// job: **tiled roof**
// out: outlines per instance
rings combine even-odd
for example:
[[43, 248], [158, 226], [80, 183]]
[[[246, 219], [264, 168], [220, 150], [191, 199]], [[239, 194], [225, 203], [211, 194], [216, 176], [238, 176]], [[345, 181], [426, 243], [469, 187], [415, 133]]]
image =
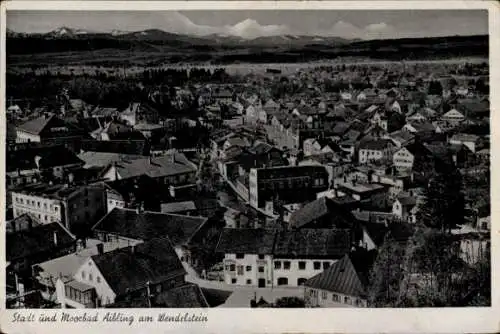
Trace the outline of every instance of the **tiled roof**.
[[129, 247], [123, 248], [106, 253], [92, 256], [92, 259], [108, 284], [117, 295], [122, 295], [127, 293], [127, 291], [133, 291], [145, 287], [147, 283], [156, 284], [186, 273], [184, 268], [178, 256], [167, 237], [152, 239], [146, 242]]
[[305, 282], [305, 286], [317, 289], [340, 293], [345, 295], [366, 298], [368, 283], [368, 272], [374, 260], [374, 252], [363, 252], [363, 254], [355, 255], [346, 255], [341, 259], [333, 264], [323, 272], [311, 278]]
[[41, 159], [39, 162], [41, 168], [50, 168], [58, 166], [63, 166], [77, 164], [83, 164], [83, 161], [78, 158], [75, 154], [63, 146], [40, 147], [31, 147], [12, 151], [10, 150], [6, 152], [6, 166], [7, 172], [18, 170], [38, 169], [37, 165], [35, 161], [35, 157], [40, 157]]
[[208, 218], [151, 212], [146, 211], [141, 213], [128, 209], [114, 208], [93, 227], [94, 230], [111, 233], [125, 237], [136, 239], [148, 240], [157, 237], [167, 236], [175, 246], [188, 242], [207, 220]]
[[176, 212], [189, 211], [196, 210], [195, 202], [191, 201], [181, 201], [183, 202], [179, 202], [163, 203], [161, 205], [161, 212], [164, 213], [172, 213]]
[[187, 159], [183, 154], [173, 153], [168, 155], [157, 157], [137, 159], [126, 161], [122, 161], [114, 165], [122, 179], [139, 176], [140, 175], [147, 175], [153, 178], [176, 175], [185, 173], [194, 172], [196, 171], [196, 167], [191, 163]]
[[331, 227], [344, 228], [351, 227], [355, 219], [351, 212], [340, 205], [335, 203], [326, 197], [322, 197], [307, 204], [300, 209], [292, 213], [290, 220], [291, 225], [297, 228], [307, 225], [318, 219], [328, 215], [331, 221]]
[[115, 162], [120, 162], [126, 160], [132, 160], [141, 158], [145, 157], [141, 155], [129, 154], [123, 154], [119, 153], [103, 152], [87, 151], [79, 154], [77, 157], [85, 162], [85, 168], [90, 167], [105, 167]]
[[280, 231], [277, 236], [274, 253], [275, 257], [289, 257], [289, 256], [309, 258], [340, 258], [349, 251], [351, 245], [350, 234], [348, 230], [340, 229], [299, 229], [288, 231]]
[[[75, 243], [75, 237], [58, 222], [34, 226], [30, 229], [21, 230], [17, 230], [14, 232], [6, 233], [6, 257], [7, 261], [12, 261], [34, 255], [54, 250], [60, 248], [68, 247]], [[57, 246], [54, 242], [54, 233], [57, 233]]]
[[128, 154], [143, 155], [149, 154], [149, 145], [145, 139], [131, 140], [126, 139], [124, 140], [108, 140], [104, 141], [96, 140], [82, 140], [81, 145], [81, 150], [86, 151], [105, 152], [112, 153]]
[[276, 231], [271, 229], [257, 229], [249, 228], [241, 229], [225, 228], [222, 233], [217, 246], [217, 252], [230, 253], [264, 254], [272, 254], [275, 239]]
[[51, 120], [56, 117], [52, 115], [50, 116], [43, 115], [39, 117], [22, 124], [18, 126], [18, 129], [22, 130], [26, 132], [34, 134], [38, 134], [45, 129], [45, 128], [51, 121]]
[[202, 291], [201, 290], [198, 285], [189, 283], [182, 286], [171, 289], [161, 293], [154, 299], [155, 306], [169, 308], [204, 308], [209, 306]]

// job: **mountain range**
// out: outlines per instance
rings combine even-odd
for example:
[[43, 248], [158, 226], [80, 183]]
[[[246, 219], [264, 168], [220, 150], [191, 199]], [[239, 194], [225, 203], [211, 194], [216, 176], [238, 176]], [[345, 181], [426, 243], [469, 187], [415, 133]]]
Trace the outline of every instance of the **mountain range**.
[[321, 36], [299, 35], [287, 34], [263, 36], [252, 38], [243, 38], [238, 35], [250, 35], [252, 30], [257, 30], [256, 22], [252, 20], [245, 20], [234, 26], [232, 28], [239, 31], [232, 34], [228, 34], [216, 33], [203, 36], [186, 35], [168, 32], [158, 29], [150, 29], [138, 31], [129, 31], [113, 30], [110, 32], [100, 32], [77, 29], [66, 27], [61, 27], [46, 33], [20, 33], [7, 29], [7, 38], [31, 38], [54, 39], [90, 39], [94, 38], [107, 39], [113, 39], [127, 41], [166, 41], [190, 43], [194, 45], [227, 45], [250, 46], [302, 46], [311, 44], [330, 45], [336, 45], [348, 43], [356, 39], [348, 39], [332, 36]]

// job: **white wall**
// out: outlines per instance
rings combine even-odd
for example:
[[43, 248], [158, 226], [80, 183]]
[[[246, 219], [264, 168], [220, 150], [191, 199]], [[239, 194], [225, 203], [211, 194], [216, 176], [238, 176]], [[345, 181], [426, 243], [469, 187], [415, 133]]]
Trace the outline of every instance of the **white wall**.
[[[101, 305], [105, 305], [109, 303], [113, 303], [115, 299], [116, 295], [110, 287], [104, 278], [96, 265], [90, 257], [78, 270], [74, 275], [74, 279], [78, 281], [89, 285], [94, 287], [96, 291], [97, 296], [101, 299]], [[84, 277], [82, 276], [82, 272], [85, 272]], [[92, 275], [92, 280], [90, 280], [90, 275]], [[101, 280], [98, 283], [98, 277]]]
[[41, 140], [40, 136], [38, 135], [28, 133], [21, 130], [17, 130], [16, 133], [16, 143], [36, 142], [40, 142]]
[[60, 201], [48, 198], [37, 196], [33, 196], [21, 193], [16, 193], [12, 192], [12, 201], [14, 218], [18, 217], [25, 213], [29, 213], [39, 220], [42, 223], [47, 224], [56, 221], [61, 222], [61, 205]]
[[[264, 259], [259, 259], [257, 254], [244, 254], [244, 258], [240, 259], [236, 259], [236, 254], [226, 254], [224, 261], [224, 279], [226, 284], [251, 286], [258, 287], [258, 279], [265, 279], [266, 287], [272, 285], [272, 255], [264, 255]], [[235, 270], [230, 272], [229, 268], [233, 263], [235, 266]], [[238, 266], [243, 266], [243, 270], [239, 275]], [[259, 267], [264, 267], [264, 272], [259, 272]], [[251, 267], [249, 271], [247, 271], [247, 266]], [[233, 283], [232, 279], [236, 279], [236, 283]]]
[[[278, 286], [278, 282], [279, 278], [283, 277], [288, 279], [288, 284], [285, 286], [298, 286], [298, 279], [301, 278], [308, 279], [324, 271], [323, 262], [326, 262], [330, 264], [330, 266], [338, 260], [333, 260], [323, 259], [319, 260], [303, 259], [296, 259], [276, 258], [273, 259], [274, 282], [274, 286]], [[304, 270], [299, 269], [299, 262], [305, 262], [306, 266]], [[290, 269], [284, 269], [284, 262], [289, 260], [290, 264]], [[314, 262], [320, 262], [320, 265], [319, 269], [314, 269]], [[281, 269], [276, 269], [276, 263], [277, 261], [281, 262]]]
[[367, 301], [364, 299], [358, 297], [345, 295], [340, 293], [328, 291], [306, 287], [305, 294], [305, 298], [307, 302], [308, 306], [317, 307], [367, 307]]

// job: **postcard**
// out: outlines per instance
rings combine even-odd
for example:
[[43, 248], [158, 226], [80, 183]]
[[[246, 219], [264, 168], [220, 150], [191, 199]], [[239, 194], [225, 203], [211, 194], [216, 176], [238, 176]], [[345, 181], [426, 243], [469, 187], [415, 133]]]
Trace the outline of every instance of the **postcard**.
[[0, 206], [4, 215], [0, 238], [4, 243], [0, 316], [1, 333], [131, 332], [243, 333], [493, 333], [499, 330], [498, 252], [499, 226], [495, 219], [498, 175], [491, 167], [495, 159], [495, 108], [500, 102], [491, 92], [499, 88], [499, 6], [492, 2], [460, 1], [286, 2], [12, 1], [1, 4], [1, 149], [2, 153]]

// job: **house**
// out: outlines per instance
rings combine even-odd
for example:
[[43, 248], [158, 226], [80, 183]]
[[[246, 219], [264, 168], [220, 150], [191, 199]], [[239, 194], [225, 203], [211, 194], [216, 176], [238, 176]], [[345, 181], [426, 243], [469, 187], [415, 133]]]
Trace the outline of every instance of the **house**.
[[33, 265], [32, 268], [34, 283], [34, 289], [38, 290], [44, 299], [50, 302], [59, 304], [62, 302], [57, 300], [56, 284], [58, 279], [65, 283], [72, 281], [74, 276], [80, 267], [87, 261], [90, 256], [96, 255], [117, 249], [137, 244], [143, 242], [131, 241], [115, 241], [103, 243], [98, 240], [85, 238], [77, 242], [76, 252]]
[[135, 208], [142, 205], [146, 210], [152, 210], [156, 211], [160, 209], [160, 204], [165, 198], [169, 198], [168, 189], [166, 189], [156, 180], [146, 175], [142, 175], [136, 178], [129, 178], [105, 182], [106, 200], [107, 212], [111, 212], [114, 207], [125, 208]]
[[479, 136], [471, 134], [459, 133], [458, 133], [454, 135], [449, 139], [449, 143], [453, 145], [462, 145], [462, 144], [469, 148], [473, 153], [480, 149], [481, 145], [481, 141]]
[[84, 131], [76, 126], [61, 119], [53, 115], [45, 114], [37, 118], [31, 120], [20, 125], [16, 129], [16, 143], [39, 142], [45, 144], [60, 144], [65, 145], [69, 148], [75, 150], [79, 148], [79, 143], [85, 136]]
[[391, 157], [392, 152], [395, 146], [390, 139], [376, 139], [374, 140], [368, 140], [360, 143], [359, 148], [359, 153], [358, 160], [360, 164], [366, 164], [373, 161], [388, 161]]
[[440, 121], [441, 128], [442, 127], [448, 129], [457, 127], [458, 126], [463, 122], [464, 122], [466, 118], [463, 113], [460, 112], [455, 109], [452, 109], [447, 112], [441, 116]]
[[331, 153], [341, 151], [337, 144], [330, 139], [324, 138], [309, 138], [304, 141], [303, 146], [304, 155], [307, 156], [319, 154], [324, 153]]
[[18, 217], [26, 213], [30, 214], [43, 224], [49, 224], [53, 222], [59, 222], [66, 228], [76, 234], [85, 233], [91, 226], [94, 223], [104, 215], [106, 206], [104, 187], [99, 184], [86, 185], [64, 184], [56, 184], [52, 185], [42, 183], [39, 183], [12, 190], [12, 204], [14, 217]]
[[414, 161], [414, 156], [407, 148], [403, 147], [402, 148], [396, 151], [393, 156], [393, 164], [397, 170], [412, 170]]
[[84, 162], [83, 168], [87, 168], [85, 169], [96, 167], [103, 169], [114, 163], [118, 164], [137, 159], [142, 159], [146, 158], [142, 155], [130, 154], [115, 153], [111, 152], [87, 151], [83, 151], [78, 154], [78, 158]]
[[398, 148], [401, 147], [405, 146], [414, 142], [415, 138], [414, 134], [410, 132], [402, 130], [398, 130], [398, 131], [393, 132], [386, 136], [388, 138], [392, 140]]
[[101, 241], [106, 242], [113, 240], [142, 240], [144, 241], [159, 237], [167, 236], [170, 240], [183, 261], [190, 261], [189, 252], [185, 248], [200, 231], [205, 227], [210, 227], [207, 223], [208, 219], [204, 217], [198, 217], [147, 211], [142, 211], [140, 208], [135, 210], [116, 207], [108, 213], [98, 222], [92, 228], [93, 234]]
[[356, 220], [351, 212], [343, 206], [326, 197], [322, 197], [306, 204], [292, 213], [290, 217], [290, 226], [294, 228], [353, 228], [355, 224]]
[[352, 242], [349, 230], [341, 229], [319, 229], [307, 229], [285, 230], [277, 232], [273, 255], [273, 282], [274, 286], [301, 286], [310, 278], [326, 269], [349, 252]]
[[403, 130], [413, 133], [413, 134], [426, 135], [438, 133], [442, 133], [442, 130], [438, 124], [434, 124], [427, 122], [408, 122], [403, 126]]
[[43, 177], [49, 179], [54, 178], [61, 179], [72, 171], [81, 168], [85, 163], [80, 159], [71, 151], [66, 148], [62, 145], [55, 146], [29, 147], [23, 148], [7, 149], [6, 154], [6, 183], [8, 188], [26, 184], [35, 183]]
[[417, 198], [413, 196], [398, 196], [395, 200], [392, 207], [392, 212], [398, 220], [403, 221], [410, 223], [416, 223], [416, 215], [418, 211]]
[[264, 287], [272, 285], [273, 275], [273, 268], [272, 264], [273, 250], [275, 239], [275, 230], [244, 228], [225, 228], [221, 235], [217, 247], [217, 252], [224, 253], [224, 280], [226, 284], [233, 284], [257, 287]]
[[358, 254], [354, 253], [345, 255], [338, 261], [334, 263], [326, 270], [310, 278], [304, 283], [305, 289], [304, 295], [307, 307], [368, 307], [369, 272], [375, 259], [375, 252], [363, 252], [363, 254]]
[[256, 208], [261, 208], [272, 202], [277, 196], [284, 204], [301, 202], [316, 198], [316, 193], [321, 192], [328, 189], [328, 173], [324, 166], [279, 166], [281, 167], [259, 168], [254, 168], [250, 169], [249, 178], [249, 201], [250, 205]]
[[197, 166], [191, 162], [182, 154], [175, 152], [166, 155], [157, 157], [148, 157], [127, 161], [123, 161], [119, 163], [114, 163], [103, 170], [102, 175], [103, 179], [112, 181], [121, 179], [134, 178], [145, 175], [157, 180], [161, 183], [167, 185], [181, 185], [194, 183]]
[[58, 298], [63, 308], [93, 308], [106, 306], [130, 298], [141, 296], [148, 298], [165, 291], [184, 285], [186, 272], [168, 238], [157, 238], [141, 243], [118, 249], [105, 253], [90, 256], [76, 272], [72, 280], [63, 284], [61, 279], [56, 282]]
[[8, 223], [10, 226], [5, 235], [5, 248], [6, 260], [8, 264], [6, 272], [6, 285], [7, 301], [8, 305], [10, 297], [14, 295], [13, 302], [15, 302], [15, 297], [23, 294], [25, 290], [25, 286], [29, 287], [32, 273], [31, 266], [35, 264], [72, 253], [76, 250], [76, 239], [65, 227], [58, 223], [44, 224], [38, 224], [30, 218], [27, 227], [21, 228], [17, 225], [20, 219], [16, 219]]

